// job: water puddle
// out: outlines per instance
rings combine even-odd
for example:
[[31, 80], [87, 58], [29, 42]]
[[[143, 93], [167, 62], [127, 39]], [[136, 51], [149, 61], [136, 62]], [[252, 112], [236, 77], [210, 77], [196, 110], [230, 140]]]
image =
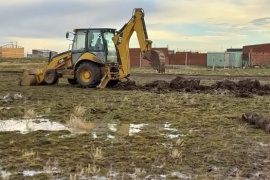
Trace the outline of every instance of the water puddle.
[[[30, 176], [30, 177], [40, 174], [44, 174], [42, 173], [46, 174], [59, 173], [61, 172], [58, 170], [47, 170], [41, 171], [29, 170], [25, 170], [21, 172], [25, 177]], [[0, 171], [0, 177], [2, 177], [2, 179], [9, 179], [12, 174], [11, 172], [3, 171], [4, 170]], [[14, 174], [18, 173], [20, 172], [17, 172]]]
[[34, 131], [43, 130], [48, 131], [52, 131], [67, 130], [69, 129], [65, 126], [59, 123], [50, 121], [49, 119], [42, 118], [39, 118], [35, 119], [22, 119], [18, 120], [14, 119], [8, 120], [1, 120], [0, 123], [0, 131], [18, 131], [23, 134], [28, 133]]
[[[152, 176], [154, 175], [146, 175], [148, 174], [144, 171], [143, 171], [145, 175], [145, 179], [156, 179], [158, 176], [158, 179], [166, 179], [168, 175], [172, 176], [172, 177], [181, 179], [186, 180], [192, 179], [191, 178], [191, 176], [186, 174], [181, 173], [176, 171], [168, 174], [163, 174]], [[117, 172], [109, 172], [108, 176], [107, 177], [103, 176], [95, 175], [94, 176], [83, 174], [85, 173], [78, 174], [74, 177], [76, 177], [80, 179], [95, 179], [104, 180], [108, 179], [108, 177], [111, 179], [121, 179], [121, 174]], [[61, 173], [61, 171], [57, 170], [53, 170], [49, 171], [43, 170], [38, 171], [32, 170], [25, 170], [21, 172], [20, 173], [21, 174], [22, 173], [24, 177], [32, 177], [40, 174], [44, 174]], [[2, 176], [2, 179], [9, 179], [12, 173], [4, 171], [0, 171], [0, 179]], [[132, 179], [137, 179], [138, 174], [136, 172], [132, 174], [128, 173], [126, 174]], [[59, 178], [59, 177], [56, 179], [66, 179], [65, 177]], [[16, 172], [12, 174], [14, 174], [19, 173], [19, 172]]]
[[12, 94], [9, 93], [3, 96], [0, 96], [0, 102], [5, 102], [3, 103], [11, 102], [15, 102], [13, 101], [21, 99], [24, 97], [22, 95], [18, 93]]
[[47, 131], [54, 131], [67, 130], [71, 132], [71, 135], [66, 135], [62, 137], [66, 137], [82, 133], [90, 133], [93, 138], [98, 138], [102, 136], [106, 135], [108, 139], [114, 139], [118, 137], [132, 136], [142, 131], [152, 129], [160, 130], [163, 132], [159, 135], [169, 138], [177, 138], [184, 135], [180, 133], [178, 129], [171, 127], [172, 125], [168, 123], [160, 124], [154, 124], [148, 125], [150, 124], [115, 123], [93, 122], [73, 122], [71, 125], [70, 123], [65, 125], [60, 123], [51, 121], [48, 119], [40, 117], [30, 119], [20, 119], [0, 120], [0, 132], [9, 131], [17, 131], [24, 134], [34, 131], [42, 130]]
[[44, 173], [48, 173], [49, 172], [41, 171], [28, 170], [24, 170], [23, 172], [23, 176], [33, 176]]
[[0, 107], [0, 111], [3, 110], [10, 110], [12, 108], [10, 107]]
[[147, 124], [128, 124], [122, 123], [124, 124], [108, 123], [109, 124], [103, 123], [93, 123], [92, 127], [94, 128], [90, 131], [91, 133], [93, 138], [97, 138], [106, 134], [108, 139], [114, 139], [118, 137], [132, 136], [140, 132], [144, 126], [147, 126]]
[[175, 128], [172, 128], [170, 123], [166, 122], [164, 125], [164, 130], [165, 130], [169, 133], [161, 134], [161, 135], [171, 139], [176, 138], [182, 137], [186, 135], [179, 133], [179, 130]]
[[8, 179], [11, 174], [10, 172], [4, 171], [2, 169], [1, 174], [0, 178], [1, 177], [4, 179]]
[[98, 123], [92, 126], [95, 127], [91, 130], [93, 138], [97, 138], [105, 133], [107, 133], [107, 138], [110, 139], [114, 139], [118, 137], [132, 136], [145, 130], [147, 130], [146, 131], [150, 129], [152, 130], [154, 129], [158, 131], [160, 130], [165, 132], [160, 134], [160, 135], [168, 138], [176, 138], [184, 136], [186, 136], [180, 133], [179, 134], [179, 130], [170, 126], [172, 125], [168, 123], [162, 124], [155, 124], [157, 125], [149, 124], [137, 124], [119, 123], [121, 124], [112, 123], [104, 124]]
[[42, 173], [46, 174], [59, 173], [61, 172], [55, 168], [55, 170], [45, 170], [41, 171], [29, 170], [25, 170], [22, 172], [23, 176], [34, 176], [40, 174], [44, 174]]

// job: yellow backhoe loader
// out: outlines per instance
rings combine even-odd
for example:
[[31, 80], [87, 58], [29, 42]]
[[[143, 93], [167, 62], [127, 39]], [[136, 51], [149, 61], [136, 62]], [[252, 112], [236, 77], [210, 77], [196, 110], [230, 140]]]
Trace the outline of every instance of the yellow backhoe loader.
[[[161, 73], [165, 71], [164, 60], [165, 60], [164, 56], [160, 59], [160, 52], [152, 51], [152, 41], [148, 39], [144, 18], [144, 11], [140, 8], [135, 8], [132, 17], [118, 32], [116, 29], [106, 28], [97, 28], [75, 29], [73, 33], [74, 36], [71, 50], [49, 57], [49, 61], [42, 70], [23, 70], [23, 75], [19, 84], [24, 86], [39, 85], [52, 85], [57, 83], [60, 78], [67, 78], [68, 82], [72, 85], [78, 84], [83, 87], [96, 87], [103, 88], [109, 85], [116, 84], [121, 78], [127, 78], [130, 74], [129, 41], [134, 31], [136, 32], [141, 52], [142, 52], [145, 59], [149, 60], [151, 66], [159, 72]], [[69, 39], [70, 32], [67, 31], [66, 38]]]

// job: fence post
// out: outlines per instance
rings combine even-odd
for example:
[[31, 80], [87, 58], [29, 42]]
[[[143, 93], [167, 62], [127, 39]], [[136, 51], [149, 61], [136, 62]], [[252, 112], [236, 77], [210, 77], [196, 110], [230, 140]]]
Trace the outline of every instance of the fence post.
[[248, 66], [251, 66], [251, 52], [249, 52], [248, 57]]
[[187, 54], [186, 52], [185, 61], [185, 65], [187, 68]]

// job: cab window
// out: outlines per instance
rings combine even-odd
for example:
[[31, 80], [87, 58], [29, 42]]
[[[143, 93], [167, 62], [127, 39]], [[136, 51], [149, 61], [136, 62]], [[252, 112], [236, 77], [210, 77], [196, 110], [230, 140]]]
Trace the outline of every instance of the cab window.
[[89, 49], [92, 51], [104, 51], [103, 38], [101, 34], [101, 31], [99, 30], [91, 30], [89, 33], [89, 40], [88, 38]]

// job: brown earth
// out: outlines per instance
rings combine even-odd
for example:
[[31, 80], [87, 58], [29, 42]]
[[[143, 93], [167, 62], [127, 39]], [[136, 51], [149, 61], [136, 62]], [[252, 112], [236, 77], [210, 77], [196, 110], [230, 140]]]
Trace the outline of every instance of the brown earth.
[[129, 80], [130, 81], [121, 82], [111, 88], [118, 90], [137, 90], [150, 91], [159, 93], [170, 92], [181, 92], [204, 93], [210, 93], [226, 91], [238, 97], [242, 97], [247, 98], [253, 97], [253, 95], [266, 95], [270, 94], [270, 84], [262, 85], [259, 80], [246, 79], [237, 81], [225, 80], [217, 81], [213, 84], [208, 86], [200, 84], [200, 79], [187, 79], [183, 77], [179, 76], [169, 82], [164, 80], [156, 80], [151, 82], [144, 85], [138, 85], [135, 81]]

